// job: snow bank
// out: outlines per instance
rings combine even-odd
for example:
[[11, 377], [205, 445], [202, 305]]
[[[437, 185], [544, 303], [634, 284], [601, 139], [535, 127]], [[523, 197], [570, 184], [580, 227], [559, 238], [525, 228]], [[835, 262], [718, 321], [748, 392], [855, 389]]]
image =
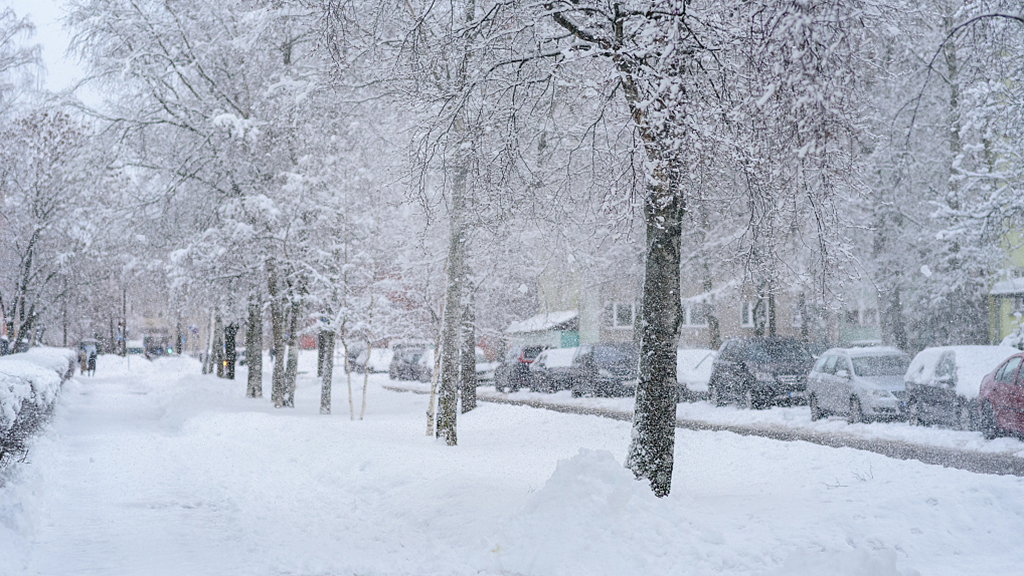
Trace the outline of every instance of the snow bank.
[[49, 412], [55, 402], [62, 382], [73, 374], [76, 355], [72, 350], [56, 348], [34, 348], [25, 353], [0, 357], [0, 453], [18, 446], [37, 424], [39, 416]]

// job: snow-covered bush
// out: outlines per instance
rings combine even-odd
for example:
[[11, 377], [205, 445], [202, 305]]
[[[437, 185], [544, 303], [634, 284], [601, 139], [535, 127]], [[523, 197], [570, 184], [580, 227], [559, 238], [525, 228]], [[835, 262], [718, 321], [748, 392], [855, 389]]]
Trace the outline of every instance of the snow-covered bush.
[[0, 459], [7, 453], [22, 449], [25, 440], [42, 422], [51, 411], [55, 403], [62, 383], [73, 375], [76, 356], [72, 350], [56, 348], [34, 348], [25, 353], [0, 357]]
[[1001, 342], [1000, 346], [1007, 346], [1016, 348], [1024, 351], [1024, 325], [1022, 325], [1004, 338]]

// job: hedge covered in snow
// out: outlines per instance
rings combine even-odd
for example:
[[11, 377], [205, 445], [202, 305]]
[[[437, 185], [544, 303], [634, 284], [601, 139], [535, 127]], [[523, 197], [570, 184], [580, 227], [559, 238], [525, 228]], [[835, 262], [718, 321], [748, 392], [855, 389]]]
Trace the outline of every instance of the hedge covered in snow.
[[71, 350], [60, 348], [34, 348], [24, 353], [14, 354], [0, 357], [0, 456], [23, 449], [25, 440], [36, 430], [53, 409], [62, 383], [73, 375], [76, 361], [76, 354]]

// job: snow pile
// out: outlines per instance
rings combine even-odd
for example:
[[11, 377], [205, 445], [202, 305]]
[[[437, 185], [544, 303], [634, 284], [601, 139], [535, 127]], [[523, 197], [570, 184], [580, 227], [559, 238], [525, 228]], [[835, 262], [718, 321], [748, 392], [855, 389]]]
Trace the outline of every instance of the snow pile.
[[25, 353], [0, 357], [0, 449], [16, 445], [30, 432], [38, 416], [49, 412], [55, 402], [62, 382], [73, 374], [75, 354], [72, 350], [54, 348], [34, 348]]

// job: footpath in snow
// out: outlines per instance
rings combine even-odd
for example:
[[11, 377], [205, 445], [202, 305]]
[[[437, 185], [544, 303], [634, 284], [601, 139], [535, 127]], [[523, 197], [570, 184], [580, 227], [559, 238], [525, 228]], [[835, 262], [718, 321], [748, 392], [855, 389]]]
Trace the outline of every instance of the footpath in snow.
[[275, 410], [267, 399], [244, 399], [245, 370], [235, 382], [202, 375], [193, 359], [131, 360], [130, 372], [121, 358], [101, 357], [96, 378], [77, 377], [66, 384], [51, 425], [34, 442], [27, 461], [6, 471], [0, 491], [0, 574], [216, 575], [582, 575], [738, 574], [787, 576], [998, 575], [1019, 574], [1024, 558], [1018, 535], [1024, 533], [1024, 478], [975, 474], [857, 451], [716, 432], [678, 430], [672, 495], [658, 500], [622, 466], [631, 431], [628, 422], [487, 403], [460, 417], [458, 448], [425, 436], [425, 396], [385, 391], [386, 376], [371, 376], [365, 421], [349, 420], [343, 372], [335, 378], [334, 415], [320, 416], [314, 356], [303, 356], [295, 409]]

